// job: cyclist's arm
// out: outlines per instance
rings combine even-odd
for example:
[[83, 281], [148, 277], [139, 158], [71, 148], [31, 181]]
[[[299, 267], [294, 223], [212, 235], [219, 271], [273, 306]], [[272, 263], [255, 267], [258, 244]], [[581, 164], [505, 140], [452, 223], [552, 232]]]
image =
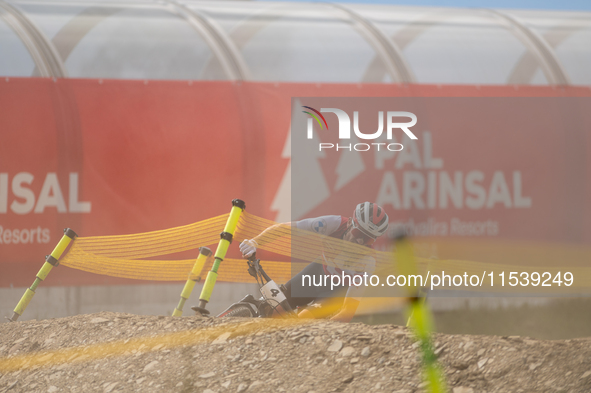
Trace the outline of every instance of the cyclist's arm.
[[283, 223], [279, 224], [276, 224], [269, 227], [264, 230], [258, 235], [251, 239], [245, 239], [240, 243], [239, 248], [242, 254], [243, 258], [250, 258], [256, 252], [258, 247], [276, 241], [277, 239], [291, 234], [292, 223]]
[[288, 222], [286, 223], [281, 223], [273, 225], [267, 228], [258, 235], [252, 239], [260, 246], [270, 243], [281, 237], [291, 235], [291, 228], [297, 224], [294, 222]]
[[281, 237], [291, 235], [291, 229], [295, 228], [306, 231], [314, 232], [326, 235], [329, 235], [335, 231], [342, 223], [341, 216], [320, 216], [322, 217], [310, 218], [292, 222], [276, 224], [269, 227], [252, 239], [260, 246], [270, 243]]
[[292, 224], [292, 225], [298, 229], [316, 233], [323, 235], [329, 236], [339, 229], [348, 219], [344, 217], [336, 215], [328, 215], [314, 218], [309, 218], [300, 220]]

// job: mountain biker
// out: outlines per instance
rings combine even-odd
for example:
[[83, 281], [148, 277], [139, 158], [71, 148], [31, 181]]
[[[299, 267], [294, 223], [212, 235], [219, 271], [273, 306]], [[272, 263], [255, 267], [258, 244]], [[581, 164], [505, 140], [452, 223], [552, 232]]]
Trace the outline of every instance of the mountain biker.
[[[365, 202], [357, 205], [352, 217], [333, 215], [324, 216], [271, 226], [252, 239], [244, 240], [239, 247], [243, 257], [247, 258], [257, 251], [257, 247], [272, 242], [278, 238], [277, 233], [287, 225], [301, 230], [314, 232], [326, 236], [350, 242], [371, 248], [376, 239], [385, 233], [388, 227], [388, 217], [383, 208], [374, 203]], [[352, 270], [345, 267], [339, 269], [337, 258], [334, 253], [327, 252], [323, 250], [321, 255], [285, 284], [287, 290], [285, 294], [292, 308], [302, 307], [314, 301], [318, 305], [326, 304], [332, 300], [338, 302], [338, 312], [330, 319], [348, 322], [353, 318], [364, 290], [363, 286], [348, 285], [343, 284], [336, 286], [303, 286], [303, 276], [347, 275], [351, 276], [367, 274], [371, 275], [375, 268], [375, 259], [370, 255], [359, 256], [359, 266], [363, 266], [363, 271]], [[306, 309], [299, 313], [299, 317], [306, 318], [315, 318], [314, 309]], [[305, 296], [295, 296], [305, 291]]]

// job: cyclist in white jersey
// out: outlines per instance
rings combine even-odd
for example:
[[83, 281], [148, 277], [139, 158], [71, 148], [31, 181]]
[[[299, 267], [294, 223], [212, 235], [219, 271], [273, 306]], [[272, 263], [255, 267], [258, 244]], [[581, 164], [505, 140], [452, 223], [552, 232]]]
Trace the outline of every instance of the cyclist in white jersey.
[[[347, 275], [352, 278], [357, 275], [372, 274], [375, 269], [375, 259], [370, 255], [361, 256], [358, 266], [363, 266], [363, 271], [355, 271], [339, 265], [339, 254], [323, 252], [320, 260], [312, 262], [285, 284], [287, 291], [286, 295], [292, 308], [301, 307], [313, 302], [320, 304], [329, 299], [342, 298], [342, 304], [339, 311], [330, 319], [344, 321], [350, 321], [354, 315], [364, 290], [364, 286], [346, 285], [342, 284], [335, 287], [330, 284], [330, 279], [327, 286], [311, 286], [303, 287], [303, 276]], [[376, 239], [385, 233], [388, 227], [388, 216], [382, 208], [375, 203], [365, 202], [357, 205], [352, 218], [334, 215], [311, 218], [285, 224], [280, 224], [268, 228], [253, 239], [243, 241], [239, 247], [244, 258], [248, 258], [256, 251], [257, 247], [266, 243], [266, 239], [274, 239], [273, 231], [284, 225], [290, 225], [301, 230], [309, 231], [334, 238], [345, 240], [371, 248]], [[313, 312], [305, 310], [299, 313], [300, 317], [309, 318], [314, 317]], [[328, 260], [327, 254], [331, 255], [331, 261]]]

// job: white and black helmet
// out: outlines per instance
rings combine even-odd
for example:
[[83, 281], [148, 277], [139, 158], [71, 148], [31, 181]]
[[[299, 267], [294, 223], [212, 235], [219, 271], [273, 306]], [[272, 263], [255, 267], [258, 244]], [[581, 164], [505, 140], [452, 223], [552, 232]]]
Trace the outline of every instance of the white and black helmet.
[[358, 204], [356, 207], [353, 218], [354, 225], [364, 234], [374, 239], [376, 239], [385, 233], [388, 227], [389, 219], [383, 208], [374, 203], [366, 202]]

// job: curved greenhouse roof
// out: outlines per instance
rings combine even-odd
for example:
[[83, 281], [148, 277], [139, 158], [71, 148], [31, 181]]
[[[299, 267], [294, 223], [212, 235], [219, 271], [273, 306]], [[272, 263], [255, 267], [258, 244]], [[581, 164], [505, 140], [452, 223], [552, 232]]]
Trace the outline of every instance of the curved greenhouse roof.
[[182, 80], [237, 80], [285, 82], [473, 84], [591, 85], [591, 12], [577, 12], [498, 10], [314, 3], [292, 3], [212, 1], [56, 1], [0, 1], [0, 75], [11, 77], [49, 77]]

